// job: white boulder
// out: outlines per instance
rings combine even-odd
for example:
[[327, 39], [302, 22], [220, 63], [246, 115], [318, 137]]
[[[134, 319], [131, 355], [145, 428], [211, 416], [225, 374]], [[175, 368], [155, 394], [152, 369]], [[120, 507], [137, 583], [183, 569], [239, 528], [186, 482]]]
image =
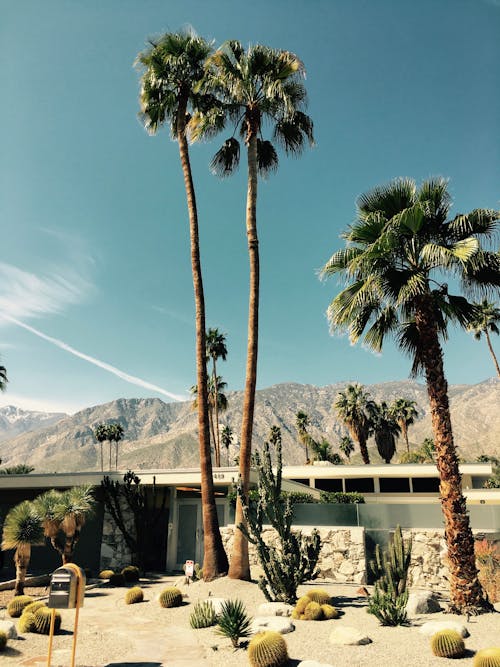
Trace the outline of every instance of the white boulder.
[[0, 630], [5, 632], [7, 636], [7, 639], [18, 639], [18, 634], [14, 622], [7, 620], [0, 620]]
[[283, 634], [289, 633], [295, 630], [295, 626], [288, 618], [276, 616], [263, 616], [261, 617], [255, 617], [252, 623], [251, 630], [252, 634], [259, 632], [271, 630]]
[[362, 645], [371, 643], [372, 641], [368, 636], [354, 627], [348, 626], [337, 625], [330, 634], [329, 640], [331, 644], [338, 645]]
[[419, 592], [413, 592], [409, 594], [406, 610], [408, 616], [414, 616], [422, 614], [435, 613], [441, 611], [441, 608], [438, 601], [433, 593], [429, 591], [421, 591]]
[[297, 667], [333, 667], [331, 664], [321, 663], [314, 660], [306, 660], [300, 662]]
[[263, 603], [258, 607], [257, 614], [259, 616], [274, 616], [287, 617], [291, 616], [294, 606], [281, 602], [266, 602], [268, 603]]
[[468, 637], [469, 633], [466, 627], [462, 624], [458, 622], [454, 621], [431, 621], [425, 623], [420, 627], [419, 632], [426, 636], [432, 636], [436, 633], [442, 630], [454, 630], [464, 638]]

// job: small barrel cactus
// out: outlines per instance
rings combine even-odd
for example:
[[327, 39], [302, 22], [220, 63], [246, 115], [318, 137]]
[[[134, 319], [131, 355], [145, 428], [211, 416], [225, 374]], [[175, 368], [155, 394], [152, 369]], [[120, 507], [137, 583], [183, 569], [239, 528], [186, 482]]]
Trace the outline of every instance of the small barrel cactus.
[[447, 658], [457, 658], [462, 657], [465, 653], [465, 644], [460, 634], [453, 630], [442, 630], [433, 635], [431, 639], [431, 649], [435, 656]]
[[302, 596], [297, 602], [295, 607], [292, 613], [292, 618], [296, 619], [300, 619], [303, 614], [306, 607], [310, 604], [311, 600], [308, 596]]
[[26, 633], [33, 632], [35, 628], [34, 617], [34, 612], [24, 611], [19, 620], [17, 625], [17, 629], [19, 633]]
[[160, 594], [159, 598], [160, 606], [164, 608], [168, 608], [180, 606], [182, 602], [182, 593], [178, 588], [170, 587], [163, 590]]
[[323, 614], [324, 619], [327, 620], [336, 619], [340, 616], [336, 608], [329, 604], [322, 604], [321, 606], [321, 610]]
[[7, 639], [8, 639], [6, 631], [0, 630], [0, 651], [3, 651], [5, 648], [7, 644]]
[[303, 615], [305, 620], [311, 621], [312, 620], [323, 620], [323, 613], [321, 607], [317, 602], [311, 601], [307, 606], [304, 611]]
[[33, 597], [26, 595], [21, 595], [19, 596], [15, 596], [8, 604], [7, 608], [7, 612], [11, 617], [16, 618], [20, 617], [25, 607], [29, 604], [33, 602]]
[[331, 604], [331, 597], [328, 592], [323, 589], [316, 588], [307, 592], [307, 597], [311, 600], [321, 605], [324, 604]]
[[24, 608], [22, 613], [23, 615], [29, 612], [34, 613], [40, 608], [43, 607], [47, 607], [46, 603], [40, 600], [35, 601], [30, 603]]
[[99, 573], [98, 578], [104, 580], [109, 579], [115, 574], [113, 570], [111, 570], [107, 569], [109, 570], [104, 570]]
[[483, 649], [477, 652], [474, 658], [473, 667], [500, 667], [500, 647], [490, 647], [492, 648]]
[[142, 589], [138, 586], [135, 586], [128, 590], [125, 596], [125, 604], [134, 604], [142, 602], [144, 598], [144, 594]]
[[258, 632], [251, 640], [248, 646], [248, 656], [251, 667], [280, 667], [284, 665], [288, 662], [288, 655], [286, 643], [281, 634], [273, 631]]
[[189, 621], [192, 628], [197, 629], [213, 626], [217, 621], [217, 617], [212, 603], [208, 600], [204, 601], [198, 602], [194, 605], [194, 608], [190, 616]]
[[127, 583], [134, 583], [139, 581], [140, 576], [140, 572], [138, 567], [130, 565], [123, 568], [121, 572], [124, 578]]
[[114, 573], [109, 579], [108, 583], [112, 586], [119, 587], [124, 586], [126, 582], [125, 583], [125, 578], [123, 574], [119, 573]]
[[61, 626], [61, 614], [56, 610], [43, 607], [34, 612], [34, 631], [39, 634], [49, 634], [51, 621], [52, 612], [55, 611], [54, 628], [54, 633], [58, 632]]

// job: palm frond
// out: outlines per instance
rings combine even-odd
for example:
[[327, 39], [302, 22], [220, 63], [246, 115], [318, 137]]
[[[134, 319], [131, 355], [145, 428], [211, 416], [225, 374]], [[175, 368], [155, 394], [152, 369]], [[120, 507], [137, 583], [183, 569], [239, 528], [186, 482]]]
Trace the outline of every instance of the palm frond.
[[350, 267], [357, 258], [363, 253], [362, 249], [354, 247], [347, 247], [347, 248], [336, 251], [325, 264], [320, 271], [320, 277], [323, 279], [331, 276], [341, 271], [347, 270], [350, 275], [351, 272]]
[[407, 178], [399, 178], [386, 185], [376, 187], [368, 192], [359, 196], [356, 203], [359, 211], [364, 214], [372, 212], [383, 212], [385, 217], [389, 219], [403, 210], [412, 206], [415, 202], [417, 189], [414, 180]]
[[492, 209], [476, 209], [466, 215], [457, 215], [448, 225], [450, 232], [458, 239], [462, 239], [475, 234], [479, 234], [487, 238], [493, 238], [498, 231], [500, 219], [500, 212]]
[[272, 172], [278, 171], [278, 155], [274, 147], [270, 141], [257, 139], [257, 152], [258, 170], [261, 175], [265, 176]]
[[210, 170], [216, 175], [223, 177], [229, 176], [239, 166], [240, 152], [240, 144], [233, 136], [225, 141], [223, 145], [215, 155], [210, 164]]
[[391, 306], [389, 305], [383, 308], [372, 325], [367, 332], [363, 341], [365, 345], [375, 352], [379, 353], [382, 349], [384, 340], [387, 335], [392, 334], [396, 331], [399, 324], [396, 310]]
[[6, 550], [22, 548], [25, 544], [32, 545], [42, 545], [44, 542], [44, 536], [41, 519], [32, 502], [28, 501], [24, 501], [11, 509], [6, 516], [3, 527], [2, 541], [1, 550]]
[[291, 117], [278, 120], [274, 127], [274, 139], [283, 147], [287, 154], [299, 154], [304, 150], [306, 138], [310, 146], [314, 145], [313, 124], [311, 118], [302, 112], [296, 111]]

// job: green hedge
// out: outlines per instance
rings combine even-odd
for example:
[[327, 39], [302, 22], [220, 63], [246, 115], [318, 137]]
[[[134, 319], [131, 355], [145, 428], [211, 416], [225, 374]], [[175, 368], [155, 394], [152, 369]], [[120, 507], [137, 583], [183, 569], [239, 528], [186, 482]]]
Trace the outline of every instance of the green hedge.
[[[310, 494], [306, 492], [282, 492], [282, 499], [289, 498], [292, 506], [298, 504], [313, 504], [317, 503], [326, 504], [360, 504], [365, 503], [364, 496], [356, 492], [333, 492], [321, 491], [319, 501]], [[258, 500], [258, 493], [257, 489], [251, 489], [249, 493], [250, 502], [256, 503]], [[231, 506], [235, 507], [236, 501], [236, 491], [230, 491], [228, 496]]]
[[321, 491], [320, 496], [320, 502], [326, 504], [362, 504], [366, 502], [363, 495], [356, 492], [333, 492]]

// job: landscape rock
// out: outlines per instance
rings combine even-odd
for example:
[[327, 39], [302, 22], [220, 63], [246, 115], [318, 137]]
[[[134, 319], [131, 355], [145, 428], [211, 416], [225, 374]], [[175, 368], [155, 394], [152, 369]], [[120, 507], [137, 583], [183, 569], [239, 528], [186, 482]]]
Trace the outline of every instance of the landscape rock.
[[7, 635], [7, 639], [18, 639], [18, 634], [14, 623], [8, 620], [0, 620], [0, 630], [4, 631]]
[[281, 634], [285, 634], [295, 631], [295, 626], [288, 618], [276, 616], [263, 616], [254, 618], [251, 627], [251, 632], [255, 633], [269, 630], [277, 632]]
[[356, 591], [356, 595], [363, 597], [369, 597], [369, 593], [366, 587], [361, 587]]
[[420, 628], [419, 632], [426, 636], [432, 636], [436, 633], [442, 630], [453, 630], [457, 632], [464, 638], [468, 637], [470, 634], [467, 629], [464, 625], [458, 622], [454, 621], [432, 621], [424, 623]]
[[421, 591], [417, 592], [413, 592], [409, 594], [406, 610], [408, 616], [415, 616], [421, 614], [435, 613], [441, 611], [441, 607], [434, 594], [430, 591]]
[[291, 616], [294, 606], [281, 602], [268, 602], [260, 605], [257, 610], [257, 616], [270, 616], [287, 617]]
[[338, 645], [362, 645], [371, 643], [373, 641], [367, 636], [356, 628], [349, 626], [343, 626], [339, 625], [334, 628], [330, 635], [329, 640], [331, 644]]
[[314, 660], [306, 660], [300, 662], [297, 667], [333, 667], [331, 664], [321, 663]]

